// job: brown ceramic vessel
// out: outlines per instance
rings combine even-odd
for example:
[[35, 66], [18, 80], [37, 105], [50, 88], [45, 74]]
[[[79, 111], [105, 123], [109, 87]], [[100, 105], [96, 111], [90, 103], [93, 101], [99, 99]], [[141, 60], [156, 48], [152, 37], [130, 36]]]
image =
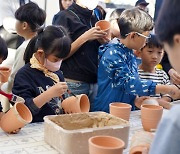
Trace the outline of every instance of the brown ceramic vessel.
[[9, 67], [5, 67], [3, 66], [1, 67], [0, 68], [0, 82], [4, 83], [7, 82], [10, 75], [11, 71]]
[[131, 140], [130, 149], [130, 154], [143, 154], [141, 153], [146, 154], [146, 153], [148, 154], [150, 146], [154, 137], [154, 135], [152, 133], [143, 131], [139, 131], [141, 132], [136, 132], [133, 136]]
[[109, 21], [103, 20], [99, 20], [95, 25], [95, 27], [100, 27], [101, 30], [107, 33], [106, 37], [110, 39], [111, 38], [111, 34], [110, 29], [111, 25]]
[[62, 105], [63, 110], [64, 108], [65, 113], [76, 113], [85, 112], [89, 112], [90, 107], [90, 103], [87, 95], [83, 94], [80, 95], [72, 96], [69, 97], [64, 100], [63, 99]]
[[161, 119], [163, 112], [163, 107], [161, 106], [153, 105], [145, 104], [141, 106], [141, 117], [142, 125], [145, 131], [156, 131], [158, 125]]
[[19, 129], [23, 127], [27, 124], [31, 122], [32, 120], [32, 115], [30, 111], [27, 106], [23, 103], [17, 102], [19, 103], [15, 103], [15, 104], [1, 119], [0, 123], [1, 129], [8, 133], [10, 133]]
[[114, 102], [115, 103], [110, 103], [109, 107], [110, 109], [110, 114], [114, 115], [115, 116], [123, 119], [129, 121], [131, 109], [133, 107], [129, 104], [124, 103]]
[[123, 152], [123, 150], [125, 145], [124, 141], [123, 141], [120, 139], [115, 137], [109, 136], [96, 136], [89, 138], [89, 154], [122, 154]]

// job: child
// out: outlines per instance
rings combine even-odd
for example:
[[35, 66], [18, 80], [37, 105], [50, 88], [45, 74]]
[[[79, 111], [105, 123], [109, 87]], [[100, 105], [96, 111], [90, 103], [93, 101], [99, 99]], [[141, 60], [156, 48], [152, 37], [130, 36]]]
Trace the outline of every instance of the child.
[[[174, 69], [179, 73], [180, 73], [180, 24], [180, 1], [178, 0], [164, 0], [157, 20], [156, 27], [156, 33], [159, 39], [163, 45], [168, 55], [170, 61]], [[156, 132], [155, 138], [150, 149], [150, 154], [179, 154], [180, 152], [180, 120], [180, 105], [175, 105], [177, 106], [172, 107], [170, 111], [162, 120]]]
[[[99, 57], [98, 80], [98, 92], [93, 108], [94, 111], [102, 111], [109, 112], [109, 104], [112, 102], [122, 102], [127, 103], [132, 105], [132, 110], [136, 109], [135, 108], [135, 100], [137, 95], [142, 96], [146, 96], [153, 95], [157, 93], [169, 94], [175, 98], [179, 97], [180, 93], [177, 87], [168, 85], [158, 85], [154, 82], [149, 80], [141, 80], [138, 75], [136, 59], [132, 49], [139, 50], [144, 46], [147, 38], [149, 38], [149, 32], [153, 27], [153, 20], [146, 12], [136, 8], [123, 11], [118, 21], [118, 24], [120, 28], [120, 43], [116, 44], [109, 43], [101, 46], [99, 50]], [[144, 99], [141, 97], [137, 99]]]
[[[142, 62], [139, 66], [138, 73], [140, 78], [143, 79], [151, 80], [157, 83], [158, 84], [169, 85], [170, 83], [169, 78], [165, 71], [156, 68], [156, 65], [159, 64], [162, 59], [164, 52], [162, 48], [162, 45], [159, 44], [157, 39], [155, 35], [151, 35], [151, 36], [148, 40], [145, 46], [138, 51], [137, 51], [139, 55], [141, 58]], [[172, 100], [172, 98], [168, 95], [162, 95], [162, 97], [161, 98], [160, 94], [150, 96], [152, 97], [159, 98], [157, 99], [159, 103], [159, 104], [164, 106], [166, 108], [170, 108], [170, 106], [169, 102], [173, 101]]]
[[[61, 107], [61, 101], [60, 97], [67, 92], [67, 85], [64, 79], [61, 71], [59, 70], [61, 65], [62, 59], [66, 57], [69, 54], [71, 46], [71, 42], [64, 28], [62, 27], [49, 26], [30, 41], [25, 52], [25, 58], [27, 62], [29, 57], [31, 63], [28, 63], [17, 72], [14, 82], [14, 85], [12, 91], [15, 94], [24, 98], [25, 99], [25, 103], [31, 111], [33, 116], [33, 122], [37, 122], [42, 121], [44, 116], [49, 115], [59, 114], [63, 113]], [[30, 56], [34, 53], [32, 57]]]
[[20, 68], [24, 66], [25, 63], [24, 62], [23, 57], [26, 47], [30, 40], [32, 38], [36, 35], [38, 30], [44, 23], [46, 18], [46, 14], [45, 11], [40, 8], [39, 7], [38, 5], [32, 2], [29, 3], [24, 5], [23, 5], [15, 12], [16, 24], [16, 30], [18, 34], [19, 35], [23, 37], [24, 37], [25, 40], [17, 50], [16, 53], [13, 66], [11, 72], [11, 74], [8, 80], [9, 81], [2, 86], [3, 90], [10, 93], [12, 90], [12, 88], [15, 76], [17, 72]]
[[[7, 46], [4, 40], [0, 37], [0, 64], [7, 58], [8, 52]], [[2, 111], [1, 101], [0, 104], [0, 120], [1, 118], [2, 117], [4, 113]], [[0, 85], [1, 87], [1, 83]]]

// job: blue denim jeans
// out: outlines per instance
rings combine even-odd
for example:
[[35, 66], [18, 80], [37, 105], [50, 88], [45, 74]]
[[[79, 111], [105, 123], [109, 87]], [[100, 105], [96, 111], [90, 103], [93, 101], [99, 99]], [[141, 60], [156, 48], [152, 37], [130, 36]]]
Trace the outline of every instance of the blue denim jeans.
[[91, 84], [83, 82], [71, 82], [67, 81], [68, 87], [75, 95], [84, 94], [86, 94], [88, 96], [90, 103], [90, 111], [91, 111], [93, 104], [95, 98], [97, 94], [97, 86], [98, 88], [97, 84]]

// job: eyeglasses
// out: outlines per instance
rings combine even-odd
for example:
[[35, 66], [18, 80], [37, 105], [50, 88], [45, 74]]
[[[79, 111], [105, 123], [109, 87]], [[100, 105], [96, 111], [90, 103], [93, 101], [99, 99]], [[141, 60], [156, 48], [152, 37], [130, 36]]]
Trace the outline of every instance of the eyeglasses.
[[[151, 38], [151, 35], [147, 36], [144, 35], [138, 32], [135, 32], [136, 34], [143, 37], [147, 39]], [[127, 34], [124, 35], [127, 36], [128, 36], [131, 32]]]

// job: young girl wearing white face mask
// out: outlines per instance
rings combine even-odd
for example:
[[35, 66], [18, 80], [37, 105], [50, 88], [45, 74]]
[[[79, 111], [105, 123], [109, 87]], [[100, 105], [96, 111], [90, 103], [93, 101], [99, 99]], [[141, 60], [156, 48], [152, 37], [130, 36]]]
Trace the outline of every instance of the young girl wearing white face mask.
[[22, 69], [20, 69], [16, 75], [12, 91], [13, 93], [22, 97], [25, 99], [25, 103], [31, 111], [33, 115], [33, 122], [43, 121], [43, 117], [47, 115], [59, 114], [63, 113], [61, 106], [61, 101], [60, 97], [67, 92], [67, 88], [68, 88], [61, 71], [59, 70], [61, 65], [62, 59], [66, 57], [69, 54], [71, 46], [71, 42], [64, 28], [63, 27], [47, 26], [44, 31], [40, 32], [37, 36], [32, 39], [26, 49], [24, 57], [26, 64]]

